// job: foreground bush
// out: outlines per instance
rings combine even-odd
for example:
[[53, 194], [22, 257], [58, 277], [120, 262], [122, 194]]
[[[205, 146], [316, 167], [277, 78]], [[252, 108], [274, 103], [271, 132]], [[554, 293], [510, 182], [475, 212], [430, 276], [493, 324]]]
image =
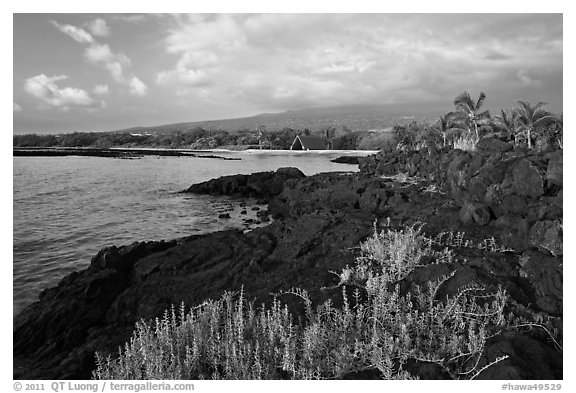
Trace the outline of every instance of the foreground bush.
[[[341, 378], [353, 372], [377, 370], [383, 379], [412, 379], [405, 366], [410, 361], [435, 363], [446, 376], [455, 379], [472, 379], [490, 365], [481, 355], [487, 339], [497, 334], [507, 325], [503, 311], [506, 301], [505, 292], [487, 293], [481, 287], [470, 286], [462, 289], [453, 297], [438, 299], [437, 294], [446, 277], [426, 287], [402, 294], [397, 282], [419, 266], [421, 258], [426, 255], [436, 258], [438, 263], [450, 262], [451, 253], [433, 251], [417, 228], [409, 227], [402, 231], [377, 232], [360, 246], [362, 253], [355, 266], [344, 269], [340, 275], [343, 292], [343, 307], [337, 308], [329, 301], [314, 308], [306, 292], [298, 289], [286, 292], [302, 298], [306, 306], [306, 319], [300, 325], [285, 305], [275, 298], [270, 307], [256, 308], [240, 294], [225, 293], [219, 300], [210, 300], [186, 312], [183, 304], [178, 313], [174, 308], [152, 324], [138, 323], [133, 336], [115, 359], [97, 354], [97, 368], [92, 375], [99, 379], [310, 379]], [[357, 286], [352, 300], [347, 296], [344, 284]], [[502, 359], [492, 359], [492, 364]]]
[[459, 137], [454, 140], [453, 145], [454, 149], [458, 149], [466, 151], [475, 151], [479, 140], [473, 133], [467, 133]]

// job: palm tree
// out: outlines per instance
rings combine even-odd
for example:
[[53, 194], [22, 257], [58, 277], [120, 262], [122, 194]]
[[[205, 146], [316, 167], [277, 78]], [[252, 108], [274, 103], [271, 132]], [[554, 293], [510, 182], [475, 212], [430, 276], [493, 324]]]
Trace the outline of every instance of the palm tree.
[[334, 127], [326, 127], [324, 130], [327, 148], [329, 150], [333, 149], [332, 148], [332, 142], [335, 136], [336, 128]]
[[257, 133], [259, 148], [260, 149], [262, 149], [266, 142], [270, 143], [269, 142], [266, 136], [267, 131], [265, 125], [260, 125], [258, 128]]
[[467, 125], [469, 130], [474, 129], [477, 139], [479, 139], [479, 130], [478, 126], [487, 124], [487, 121], [490, 117], [489, 111], [479, 112], [484, 102], [486, 97], [485, 93], [481, 92], [477, 101], [473, 101], [469, 93], [465, 91], [455, 98], [454, 102], [457, 112], [459, 118]]
[[496, 115], [493, 120], [493, 124], [496, 128], [509, 133], [510, 135], [514, 135], [516, 137], [518, 130], [517, 110], [508, 111], [501, 109], [500, 115]]
[[531, 138], [534, 131], [551, 123], [558, 120], [558, 117], [545, 110], [542, 107], [547, 103], [539, 102], [533, 106], [529, 103], [524, 101], [518, 101], [517, 115], [517, 119], [519, 126], [519, 130], [520, 130], [526, 133], [528, 148], [532, 148]]
[[450, 112], [440, 117], [434, 128], [442, 135], [443, 141], [443, 146], [447, 146], [447, 137], [460, 134], [467, 130], [462, 128], [454, 126], [454, 119], [459, 116], [454, 112]]

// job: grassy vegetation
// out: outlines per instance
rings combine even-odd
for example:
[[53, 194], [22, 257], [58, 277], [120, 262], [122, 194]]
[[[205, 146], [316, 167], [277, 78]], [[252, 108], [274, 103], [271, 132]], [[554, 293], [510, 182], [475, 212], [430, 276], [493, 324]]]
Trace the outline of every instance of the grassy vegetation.
[[[139, 322], [132, 338], [120, 351], [116, 358], [97, 354], [97, 367], [93, 374], [96, 379], [332, 379], [367, 370], [377, 370], [383, 379], [407, 379], [416, 377], [408, 372], [407, 363], [415, 361], [434, 363], [448, 377], [455, 379], [474, 379], [481, 371], [504, 358], [486, 359], [481, 356], [487, 340], [508, 327], [509, 321], [505, 317], [506, 293], [500, 289], [493, 294], [478, 286], [464, 286], [453, 296], [442, 298], [438, 295], [440, 287], [450, 276], [407, 292], [401, 292], [399, 281], [421, 266], [426, 255], [428, 263], [451, 263], [454, 255], [447, 249], [439, 251], [433, 246], [444, 239], [428, 239], [421, 234], [419, 225], [397, 231], [389, 228], [374, 235], [360, 245], [360, 254], [355, 263], [339, 272], [343, 306], [337, 308], [329, 301], [314, 307], [306, 291], [293, 289], [281, 296], [299, 296], [305, 304], [305, 319], [301, 323], [277, 297], [269, 307], [256, 307], [242, 294], [225, 293], [219, 300], [209, 300], [187, 312], [183, 304], [177, 312], [174, 307], [153, 323]], [[356, 288], [351, 297], [347, 288]]]
[[475, 151], [479, 140], [473, 133], [467, 133], [453, 140], [453, 145], [454, 149], [458, 149], [466, 151]]

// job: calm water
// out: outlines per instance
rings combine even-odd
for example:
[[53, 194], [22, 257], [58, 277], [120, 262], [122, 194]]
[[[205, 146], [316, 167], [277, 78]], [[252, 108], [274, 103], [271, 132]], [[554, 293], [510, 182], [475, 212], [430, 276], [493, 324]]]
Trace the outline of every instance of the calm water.
[[178, 157], [160, 158], [150, 156], [135, 160], [127, 160], [91, 157], [13, 157], [13, 214], [13, 297], [14, 315], [37, 299], [41, 290], [56, 285], [60, 279], [70, 272], [88, 267], [92, 256], [105, 246], [128, 244], [135, 241], [169, 239], [233, 227], [242, 227], [242, 222], [238, 215], [232, 214], [233, 220], [218, 219], [219, 212], [228, 210], [239, 211], [237, 204], [222, 196], [218, 198], [177, 193], [192, 184], [224, 175], [274, 170], [280, 167], [290, 166], [299, 167], [307, 176], [318, 172], [358, 170], [356, 166], [331, 163], [329, 160], [342, 154], [337, 153], [321, 154], [270, 154], [238, 152], [222, 153], [218, 155], [241, 157], [242, 161], [227, 161], [215, 159]]

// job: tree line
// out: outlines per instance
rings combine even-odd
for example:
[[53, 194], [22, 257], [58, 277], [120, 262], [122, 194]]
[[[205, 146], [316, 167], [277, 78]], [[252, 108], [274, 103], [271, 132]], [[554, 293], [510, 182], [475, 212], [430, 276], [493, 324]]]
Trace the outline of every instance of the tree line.
[[316, 136], [324, 137], [331, 149], [343, 150], [370, 149], [376, 138], [367, 131], [358, 131], [354, 132], [345, 128], [337, 132], [335, 127], [328, 127], [315, 131], [307, 129], [301, 130], [286, 128], [276, 131], [268, 131], [263, 125], [254, 130], [242, 130], [231, 132], [224, 130], [207, 130], [200, 127], [187, 131], [180, 131], [158, 134], [144, 134], [125, 132], [110, 132], [106, 133], [94, 132], [78, 132], [57, 135], [35, 134], [13, 135], [13, 147], [88, 147], [92, 148], [131, 147], [175, 148], [198, 149], [231, 148], [242, 148], [289, 149], [297, 135]]
[[464, 91], [455, 98], [454, 103], [455, 109], [441, 116], [434, 122], [413, 123], [394, 126], [393, 130], [396, 147], [405, 148], [419, 148], [425, 145], [433, 144], [438, 147], [449, 146], [459, 147], [464, 145], [473, 150], [476, 144], [483, 138], [495, 138], [531, 149], [536, 147], [540, 149], [563, 148], [563, 116], [549, 112], [545, 109], [546, 103], [540, 102], [534, 104], [524, 101], [517, 101], [516, 107], [507, 110], [501, 109], [499, 114], [492, 117], [489, 111], [481, 110], [486, 99], [486, 94], [482, 92], [475, 101], [468, 92]]
[[183, 148], [191, 149], [246, 148], [289, 149], [296, 135], [314, 135], [324, 138], [327, 148], [338, 150], [380, 150], [390, 148], [417, 149], [430, 144], [439, 147], [450, 146], [460, 148], [473, 149], [481, 138], [495, 137], [519, 146], [546, 148], [551, 146], [563, 148], [563, 116], [546, 111], [544, 102], [534, 104], [524, 101], [518, 101], [516, 107], [508, 110], [501, 110], [499, 114], [492, 117], [489, 112], [481, 110], [487, 97], [482, 91], [477, 99], [473, 99], [465, 90], [454, 99], [454, 109], [433, 121], [402, 123], [395, 124], [390, 132], [353, 131], [346, 128], [327, 127], [312, 131], [308, 129], [300, 130], [285, 128], [275, 131], [268, 131], [264, 125], [253, 130], [247, 129], [233, 131], [205, 129], [201, 127], [176, 132], [142, 134], [133, 132], [76, 132], [68, 134], [51, 135], [31, 134], [13, 136], [13, 147], [89, 147], [96, 148], [129, 147]]

